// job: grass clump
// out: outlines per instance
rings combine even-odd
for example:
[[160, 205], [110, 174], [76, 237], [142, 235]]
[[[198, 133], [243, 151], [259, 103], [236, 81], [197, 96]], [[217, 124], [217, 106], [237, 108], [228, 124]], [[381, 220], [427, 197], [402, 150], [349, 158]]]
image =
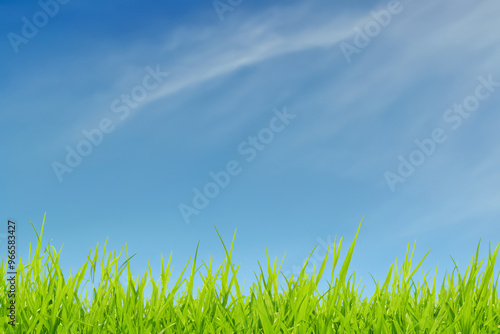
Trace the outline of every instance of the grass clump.
[[[342, 240], [335, 239], [332, 253], [328, 251], [317, 273], [306, 274], [306, 263], [297, 277], [282, 275], [276, 259], [272, 261], [268, 257], [264, 268], [259, 264], [260, 269], [247, 295], [243, 294], [237, 275], [240, 266], [232, 262], [234, 238], [228, 250], [221, 238], [226, 256], [220, 266], [214, 266], [213, 261], [198, 263], [196, 253], [176, 279], [172, 277], [172, 254], [166, 263], [162, 257], [159, 277], [155, 280], [150, 266], [143, 276], [134, 279], [131, 273], [128, 252], [120, 265], [121, 253], [106, 252], [106, 244], [99, 256], [99, 245], [76, 273], [65, 277], [59, 265], [60, 253], [50, 243], [42, 250], [43, 223], [35, 250], [30, 249], [28, 263], [19, 262], [16, 286], [17, 322], [15, 327], [8, 324], [8, 284], [4, 278], [0, 283], [0, 333], [271, 333], [500, 333], [500, 303], [498, 289], [498, 273], [495, 278], [495, 262], [500, 245], [490, 251], [487, 262], [478, 260], [478, 251], [462, 276], [456, 267], [439, 285], [436, 281], [436, 272], [432, 280], [424, 272], [420, 283], [413, 279], [425, 258], [414, 266], [413, 256], [415, 247], [407, 249], [406, 257], [400, 267], [395, 261], [382, 284], [375, 280], [375, 291], [370, 298], [362, 296], [353, 276], [347, 274], [359, 231], [351, 245], [343, 262], [339, 262]], [[318, 285], [327, 266], [332, 268], [327, 291], [318, 292]], [[1, 276], [6, 277], [7, 263], [4, 257], [0, 269]], [[203, 279], [201, 287], [194, 289], [194, 279], [198, 275]], [[122, 285], [118, 279], [126, 275], [127, 285]], [[146, 286], [151, 286], [152, 294], [145, 295]], [[91, 295], [84, 286], [91, 282]]]

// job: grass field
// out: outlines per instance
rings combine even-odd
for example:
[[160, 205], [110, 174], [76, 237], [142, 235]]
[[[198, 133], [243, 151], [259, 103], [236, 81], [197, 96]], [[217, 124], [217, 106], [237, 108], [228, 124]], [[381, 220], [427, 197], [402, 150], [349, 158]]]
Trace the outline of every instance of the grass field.
[[[234, 240], [228, 248], [221, 239], [227, 257], [219, 266], [197, 261], [197, 252], [185, 267], [180, 277], [172, 277], [171, 255], [168, 261], [161, 260], [161, 275], [154, 281], [151, 266], [142, 277], [132, 278], [127, 253], [106, 252], [106, 244], [101, 251], [98, 245], [75, 275], [64, 277], [59, 264], [60, 253], [52, 245], [42, 246], [43, 226], [35, 249], [30, 248], [28, 263], [19, 262], [16, 286], [16, 326], [9, 325], [8, 310], [7, 258], [3, 258], [1, 267], [0, 300], [1, 305], [0, 332], [6, 333], [262, 333], [500, 333], [500, 304], [498, 288], [498, 278], [494, 266], [499, 247], [490, 250], [487, 261], [478, 260], [478, 253], [473, 257], [465, 273], [460, 274], [457, 267], [440, 282], [419, 270], [422, 261], [415, 262], [409, 246], [404, 261], [399, 265], [395, 262], [382, 282], [377, 282], [375, 291], [371, 298], [362, 297], [354, 277], [347, 274], [359, 230], [343, 261], [339, 261], [342, 240], [335, 240], [333, 252], [329, 252], [315, 274], [307, 275], [304, 268], [298, 277], [283, 277], [278, 263], [269, 259], [256, 275], [248, 295], [244, 295], [236, 277], [239, 267], [231, 262]], [[330, 288], [326, 291], [318, 291], [317, 287], [320, 279], [326, 279]], [[194, 288], [194, 279], [199, 274], [204, 282], [200, 288]], [[324, 269], [332, 265], [333, 271], [331, 277], [323, 278]], [[125, 275], [128, 283], [124, 287], [118, 280]], [[145, 295], [147, 285], [152, 289], [152, 294]], [[90, 283], [92, 293], [83, 292]], [[413, 280], [414, 275], [420, 275], [419, 283]]]

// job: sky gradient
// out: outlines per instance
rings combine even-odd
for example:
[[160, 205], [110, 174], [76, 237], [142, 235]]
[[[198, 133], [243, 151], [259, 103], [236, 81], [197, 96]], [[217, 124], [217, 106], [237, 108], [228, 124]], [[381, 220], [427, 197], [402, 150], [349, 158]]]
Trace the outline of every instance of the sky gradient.
[[2, 170], [0, 177], [2, 219], [13, 218], [19, 223], [20, 256], [27, 255], [29, 243], [36, 240], [28, 219], [39, 229], [46, 211], [45, 240], [62, 249], [61, 265], [74, 270], [84, 262], [89, 250], [109, 237], [108, 248], [119, 250], [125, 243], [136, 256], [131, 263], [137, 275], [147, 269], [147, 261], [158, 267], [160, 254], [172, 254], [177, 273], [199, 245], [202, 260], [213, 254], [217, 264], [224, 255], [214, 225], [228, 243], [236, 230], [235, 262], [242, 263], [239, 276], [251, 281], [268, 248], [270, 256], [286, 257], [283, 268], [286, 273], [295, 273], [316, 244], [318, 260], [336, 235], [350, 242], [364, 217], [352, 265], [363, 284], [371, 285], [371, 276], [383, 280], [391, 263], [404, 255], [407, 245], [417, 239], [416, 258], [432, 249], [424, 265], [425, 272], [439, 263], [440, 273], [454, 269], [450, 256], [465, 267], [482, 239], [481, 255], [486, 254], [488, 242], [500, 242], [500, 114], [500, 34], [498, 28], [499, 2], [450, 1], [350, 2], [241, 1], [197, 2], [124, 1], [119, 4], [90, 1], [40, 1], [21, 2], [7, 1], [0, 4], [2, 41], [0, 45], [0, 96], [3, 103], [0, 114]]

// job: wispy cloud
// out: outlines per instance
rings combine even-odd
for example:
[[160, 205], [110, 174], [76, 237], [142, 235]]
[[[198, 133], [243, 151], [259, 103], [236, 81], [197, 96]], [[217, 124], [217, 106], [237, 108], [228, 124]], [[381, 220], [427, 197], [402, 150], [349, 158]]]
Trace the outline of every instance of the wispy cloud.
[[[176, 79], [152, 96], [151, 101], [171, 95], [185, 88], [222, 76], [227, 75], [241, 68], [254, 65], [272, 58], [292, 53], [305, 51], [310, 49], [330, 47], [347, 37], [350, 32], [346, 29], [338, 29], [342, 26], [335, 20], [305, 23], [303, 19], [311, 9], [306, 6], [302, 5], [289, 8], [283, 7], [275, 7], [232, 28], [229, 36], [219, 29], [212, 29], [203, 34], [204, 40], [194, 37], [193, 43], [203, 43], [203, 49], [198, 46], [194, 48], [185, 41], [191, 55], [182, 55], [171, 63], [172, 71], [177, 73]], [[183, 38], [187, 39], [200, 35], [200, 31], [194, 30], [187, 34], [182, 30]], [[179, 38], [173, 37], [177, 41]], [[196, 51], [194, 56], [192, 51]]]
[[[441, 10], [443, 5], [428, 3], [420, 8], [417, 3], [393, 20], [386, 33], [373, 42], [361, 58], [356, 60], [324, 86], [321, 99], [330, 101], [330, 108], [326, 109], [296, 138], [297, 144], [305, 146], [339, 135], [339, 131], [356, 123], [363, 124], [365, 119], [376, 116], [380, 118], [391, 115], [414, 113], [408, 119], [412, 122], [394, 123], [394, 119], [388, 119], [386, 124], [377, 121], [366, 133], [356, 133], [356, 137], [362, 137], [369, 139], [360, 148], [366, 152], [357, 152], [364, 157], [359, 162], [360, 166], [349, 169], [349, 173], [357, 175], [364, 169], [369, 170], [386, 164], [389, 150], [397, 149], [401, 150], [412, 144], [411, 138], [422, 136], [432, 129], [429, 125], [440, 125], [444, 109], [474, 86], [477, 75], [490, 73], [495, 70], [491, 61], [492, 55], [483, 52], [475, 54], [459, 52], [472, 48], [491, 50], [500, 56], [500, 35], [488, 33], [497, 18], [492, 13], [500, 10], [499, 6], [490, 2], [479, 5], [473, 4], [458, 6], [448, 13], [451, 21], [444, 24]], [[371, 147], [369, 138], [384, 138], [391, 134], [379, 131], [377, 125], [391, 126], [394, 138], [410, 138], [406, 141], [393, 141], [389, 147], [379, 147], [376, 151]], [[437, 86], [432, 82], [425, 82], [429, 76], [441, 75], [445, 86]], [[324, 150], [319, 148], [318, 155], [324, 156]], [[403, 98], [407, 101], [403, 104], [399, 103]], [[429, 92], [433, 92], [431, 99]]]

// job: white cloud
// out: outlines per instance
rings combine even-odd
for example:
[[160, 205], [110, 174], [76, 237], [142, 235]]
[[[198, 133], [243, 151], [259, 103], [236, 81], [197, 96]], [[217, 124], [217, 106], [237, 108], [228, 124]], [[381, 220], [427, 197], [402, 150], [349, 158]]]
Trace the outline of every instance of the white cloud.
[[[443, 126], [442, 115], [445, 110], [442, 106], [450, 106], [456, 102], [463, 102], [456, 97], [469, 93], [470, 89], [475, 87], [478, 75], [490, 73], [497, 69], [492, 66], [492, 56], [488, 53], [476, 51], [479, 49], [495, 50], [498, 54], [494, 57], [500, 58], [500, 34], [492, 32], [491, 28], [498, 18], [494, 13], [499, 11], [500, 5], [490, 3], [470, 3], [466, 5], [456, 6], [449, 1], [446, 5], [428, 2], [423, 4], [411, 3], [400, 16], [394, 17], [392, 23], [364, 51], [347, 66], [347, 70], [343, 71], [324, 87], [322, 94], [324, 100], [331, 99], [330, 108], [324, 110], [315, 123], [311, 123], [296, 139], [297, 145], [307, 146], [316, 142], [321, 142], [328, 138], [334, 138], [340, 130], [373, 115], [381, 116], [387, 113], [394, 102], [400, 100], [405, 94], [409, 95], [407, 108], [401, 107], [398, 113], [407, 113], [413, 123], [396, 129], [407, 141], [394, 142], [394, 147], [386, 147], [389, 151], [407, 149], [414, 139], [426, 136], [434, 127]], [[364, 169], [387, 164], [387, 153], [378, 150], [364, 156], [349, 172], [358, 174]], [[423, 88], [419, 83], [441, 71], [445, 77], [454, 77], [446, 87], [433, 87], [431, 82]], [[429, 95], [429, 91], [435, 93], [431, 101], [419, 102], [419, 94]], [[446, 6], [447, 14], [445, 18], [441, 11]], [[318, 149], [318, 155], [324, 155], [324, 149]], [[380, 134], [385, 137], [384, 128]], [[369, 141], [378, 139], [372, 136]], [[303, 106], [307, 105], [308, 101], [304, 101]], [[371, 147], [368, 141], [366, 148]]]
[[[305, 12], [310, 11], [308, 7], [302, 5], [296, 7], [284, 8], [275, 7], [252, 18], [231, 30], [229, 36], [215, 28], [204, 33], [204, 40], [195, 37], [193, 42], [202, 44], [204, 48], [193, 46], [187, 41], [182, 41], [189, 49], [188, 55], [182, 55], [170, 65], [173, 73], [177, 73], [176, 78], [165, 84], [163, 88], [151, 96], [151, 101], [171, 95], [181, 90], [233, 72], [245, 66], [251, 66], [275, 57], [316, 48], [332, 47], [351, 33], [348, 29], [339, 30], [339, 22], [335, 20], [320, 20], [320, 22], [304, 22], [304, 18], [308, 16]], [[184, 29], [181, 33], [184, 39], [190, 39], [190, 36], [198, 36], [201, 32], [196, 30], [190, 31], [188, 35]], [[179, 41], [179, 36], [173, 38]]]

